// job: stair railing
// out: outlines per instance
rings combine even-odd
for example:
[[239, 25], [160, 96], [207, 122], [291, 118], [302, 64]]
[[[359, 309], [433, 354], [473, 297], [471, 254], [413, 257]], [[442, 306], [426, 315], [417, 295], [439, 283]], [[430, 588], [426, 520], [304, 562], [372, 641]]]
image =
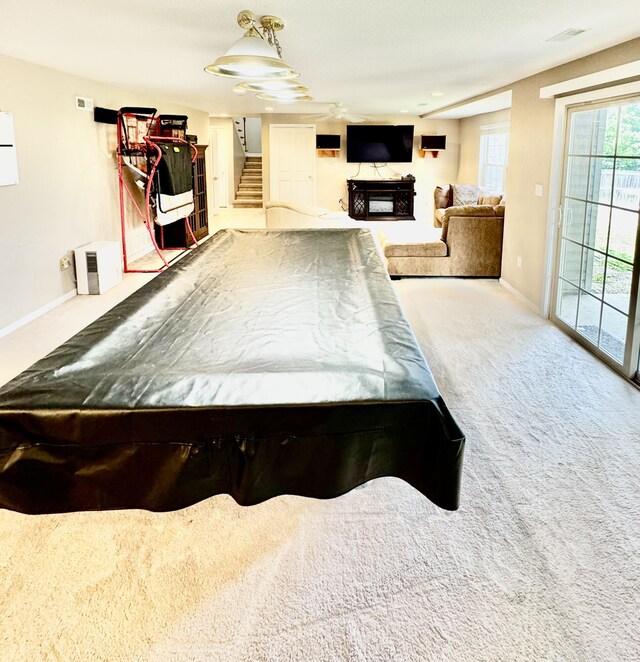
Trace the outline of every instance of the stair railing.
[[245, 157], [247, 152], [246, 133], [246, 118], [244, 117], [240, 119], [234, 119], [234, 124], [245, 154]]

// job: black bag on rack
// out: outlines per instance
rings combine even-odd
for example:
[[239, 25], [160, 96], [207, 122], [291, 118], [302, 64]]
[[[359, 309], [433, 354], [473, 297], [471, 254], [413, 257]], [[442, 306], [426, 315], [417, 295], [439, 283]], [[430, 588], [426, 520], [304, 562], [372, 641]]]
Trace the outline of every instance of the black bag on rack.
[[162, 151], [162, 156], [157, 169], [158, 194], [174, 196], [193, 190], [193, 166], [191, 158], [191, 150], [189, 145], [182, 143], [157, 143]]

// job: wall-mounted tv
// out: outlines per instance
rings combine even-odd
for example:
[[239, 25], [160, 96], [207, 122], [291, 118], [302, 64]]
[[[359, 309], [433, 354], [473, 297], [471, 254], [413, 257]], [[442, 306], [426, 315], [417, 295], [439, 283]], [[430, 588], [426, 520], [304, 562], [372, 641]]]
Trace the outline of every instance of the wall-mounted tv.
[[413, 135], [414, 129], [413, 125], [347, 125], [347, 162], [389, 163], [393, 162], [408, 163], [412, 161], [413, 149]]

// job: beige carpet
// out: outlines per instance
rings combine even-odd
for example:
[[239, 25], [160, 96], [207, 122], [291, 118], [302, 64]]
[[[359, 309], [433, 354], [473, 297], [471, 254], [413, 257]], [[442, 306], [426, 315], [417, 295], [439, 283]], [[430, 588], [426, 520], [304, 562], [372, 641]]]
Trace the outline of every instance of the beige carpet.
[[283, 496], [256, 507], [242, 509], [224, 495], [174, 514], [151, 514], [138, 511], [31, 517], [0, 511], [0, 659], [4, 661], [261, 661], [266, 660], [335, 661], [610, 661], [639, 659], [640, 515], [640, 393], [550, 324], [527, 310], [495, 282], [430, 280], [398, 281], [399, 294], [446, 399], [468, 438], [461, 510], [453, 514], [438, 509], [399, 479], [381, 479], [330, 502]]

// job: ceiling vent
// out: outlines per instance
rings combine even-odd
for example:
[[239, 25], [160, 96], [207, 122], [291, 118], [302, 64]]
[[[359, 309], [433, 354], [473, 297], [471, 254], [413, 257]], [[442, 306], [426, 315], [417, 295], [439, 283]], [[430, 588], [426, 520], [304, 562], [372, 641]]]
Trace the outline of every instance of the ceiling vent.
[[561, 42], [566, 41], [588, 31], [588, 29], [570, 28], [546, 40], [546, 41], [551, 42]]

